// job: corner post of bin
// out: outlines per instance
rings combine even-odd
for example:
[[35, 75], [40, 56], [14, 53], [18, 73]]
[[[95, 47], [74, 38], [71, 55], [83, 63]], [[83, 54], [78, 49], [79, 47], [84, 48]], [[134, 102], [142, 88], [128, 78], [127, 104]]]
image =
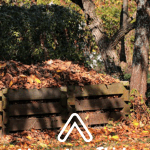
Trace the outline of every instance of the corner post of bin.
[[62, 121], [64, 121], [68, 119], [66, 118], [68, 114], [67, 100], [67, 93], [68, 89], [67, 91], [67, 86], [62, 86], [60, 87], [61, 97], [60, 101], [61, 109], [61, 115]]
[[76, 96], [75, 98], [76, 92], [76, 90], [75, 92], [76, 87], [72, 85], [73, 86], [68, 86], [68, 90], [67, 95], [68, 99], [67, 97], [67, 103], [70, 115], [71, 115], [71, 114], [76, 112], [75, 105]]
[[3, 94], [1, 89], [0, 92], [0, 136], [4, 135], [3, 134], [3, 115], [2, 102], [2, 96]]
[[130, 112], [130, 105], [128, 104], [130, 100], [129, 101], [130, 95], [129, 85], [130, 87], [129, 82], [130, 81], [121, 81], [122, 85], [123, 83], [124, 88], [123, 89], [123, 93], [122, 97], [124, 101], [126, 104], [122, 111], [125, 115], [128, 115]]
[[7, 127], [9, 119], [8, 120], [9, 113], [9, 109], [8, 111], [9, 104], [7, 96], [8, 90], [7, 88], [6, 88], [2, 90], [3, 96], [2, 95], [2, 100], [3, 114], [3, 134], [8, 134], [9, 132], [9, 131]]
[[6, 100], [5, 94], [7, 94], [7, 89], [4, 89], [0, 90], [0, 136], [2, 136], [7, 133], [6, 126], [6, 125], [8, 121], [7, 114], [7, 109], [6, 111], [7, 107], [7, 103], [8, 105], [7, 100], [7, 98]]

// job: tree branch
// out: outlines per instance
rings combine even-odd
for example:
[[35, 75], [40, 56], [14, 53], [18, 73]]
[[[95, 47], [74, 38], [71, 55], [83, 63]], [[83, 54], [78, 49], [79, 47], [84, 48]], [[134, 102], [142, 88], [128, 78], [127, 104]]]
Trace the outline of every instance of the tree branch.
[[135, 28], [136, 24], [136, 22], [132, 23], [128, 23], [126, 27], [124, 27], [124, 26], [117, 31], [114, 36], [110, 38], [110, 40], [109, 45], [107, 49], [108, 51], [115, 47], [119, 42], [123, 36], [124, 36], [128, 33]]
[[109, 41], [110, 41], [108, 46], [106, 50], [109, 51], [112, 49], [118, 44], [122, 37], [129, 33], [131, 30], [135, 29], [136, 24], [136, 20], [134, 23], [129, 23], [136, 18], [136, 12], [135, 12], [132, 17], [128, 18], [126, 27], [124, 26], [123, 26], [111, 37]]

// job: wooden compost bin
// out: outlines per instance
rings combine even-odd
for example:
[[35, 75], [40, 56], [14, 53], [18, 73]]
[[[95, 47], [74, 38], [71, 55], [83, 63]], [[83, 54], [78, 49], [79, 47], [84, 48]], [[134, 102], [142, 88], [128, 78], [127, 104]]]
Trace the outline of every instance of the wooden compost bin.
[[52, 88], [32, 89], [26, 90], [28, 89], [20, 89], [16, 90], [10, 89], [5, 89], [0, 91], [0, 127], [1, 133], [5, 134], [11, 132], [15, 131], [30, 130], [31, 128], [40, 129], [54, 129], [62, 127], [71, 114], [74, 112], [78, 113], [85, 123], [86, 125], [91, 126], [104, 124], [108, 123], [109, 119], [117, 120], [122, 116], [129, 113], [130, 108], [128, 104], [129, 98], [129, 92], [122, 83], [114, 83], [110, 85], [98, 84], [100, 85], [87, 85], [83, 87], [75, 86], [69, 86], [57, 88]]

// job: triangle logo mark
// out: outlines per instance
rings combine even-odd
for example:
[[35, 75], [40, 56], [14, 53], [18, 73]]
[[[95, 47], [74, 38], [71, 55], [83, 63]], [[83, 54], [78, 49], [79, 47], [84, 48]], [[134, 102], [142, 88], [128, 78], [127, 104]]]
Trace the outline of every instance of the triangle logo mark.
[[[85, 142], [89, 142], [92, 141], [93, 137], [84, 123], [81, 118], [77, 113], [73, 113], [69, 118], [61, 131], [58, 136], [58, 141], [63, 142], [65, 142], [68, 137], [74, 128], [75, 126], [76, 128], [84, 140]], [[68, 125], [71, 121], [74, 116], [76, 116], [80, 122], [81, 124], [82, 125], [89, 136], [91, 138], [87, 139], [86, 138], [85, 136], [79, 127], [76, 122], [74, 122], [70, 129], [64, 138], [65, 139], [62, 139], [60, 138], [63, 133]]]

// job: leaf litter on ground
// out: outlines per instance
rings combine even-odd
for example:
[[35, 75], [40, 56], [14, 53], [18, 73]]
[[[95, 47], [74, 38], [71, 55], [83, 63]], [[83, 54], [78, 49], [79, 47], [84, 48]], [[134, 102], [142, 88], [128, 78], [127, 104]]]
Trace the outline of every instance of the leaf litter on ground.
[[140, 150], [145, 150], [150, 148], [150, 125], [145, 125], [142, 127], [138, 127], [133, 124], [125, 121], [124, 123], [121, 123], [117, 125], [115, 124], [117, 123], [113, 123], [113, 127], [108, 127], [108, 126], [96, 128], [89, 128], [89, 130], [94, 138], [93, 139], [92, 141], [88, 143], [84, 142], [81, 136], [76, 129], [73, 129], [73, 130], [67, 141], [62, 143], [57, 140], [57, 136], [59, 132], [59, 129], [58, 131], [48, 130], [43, 130], [43, 131], [32, 129], [29, 131], [25, 131], [21, 132], [13, 133], [9, 135], [5, 135], [0, 141], [0, 149], [22, 149], [29, 148], [34, 150], [35, 149], [53, 149], [51, 150], [59, 149], [61, 150], [69, 148], [74, 149], [95, 149], [99, 147], [108, 147], [109, 149], [113, 149], [113, 147], [117, 150], [123, 150], [123, 148], [126, 148], [126, 150], [133, 150], [131, 149]]

